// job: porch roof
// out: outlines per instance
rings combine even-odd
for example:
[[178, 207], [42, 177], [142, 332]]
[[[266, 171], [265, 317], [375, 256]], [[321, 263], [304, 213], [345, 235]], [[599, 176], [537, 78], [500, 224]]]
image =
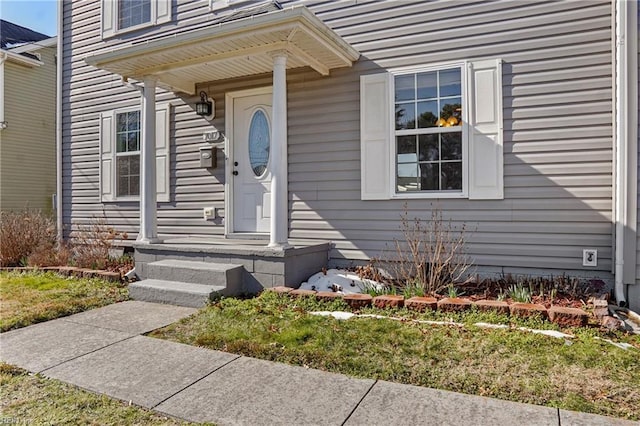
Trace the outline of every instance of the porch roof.
[[358, 59], [359, 53], [323, 22], [304, 6], [299, 6], [250, 16], [232, 21], [215, 23], [202, 28], [149, 41], [139, 42], [104, 53], [89, 56], [84, 60], [89, 64], [121, 76], [126, 80], [131, 78], [140, 80], [151, 77], [157, 80], [159, 86], [172, 90], [193, 94], [197, 83], [272, 72], [273, 68], [272, 53], [284, 51], [288, 52], [287, 68], [311, 67], [322, 75], [328, 75], [331, 69], [350, 66]]

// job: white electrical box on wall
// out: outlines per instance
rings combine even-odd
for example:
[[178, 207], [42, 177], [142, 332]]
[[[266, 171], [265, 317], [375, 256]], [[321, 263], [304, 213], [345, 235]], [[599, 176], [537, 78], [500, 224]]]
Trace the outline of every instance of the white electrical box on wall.
[[203, 210], [203, 216], [205, 220], [212, 219], [214, 218], [215, 209], [212, 207], [205, 207]]
[[597, 250], [595, 249], [584, 249], [583, 252], [583, 266], [590, 267], [596, 267], [597, 265]]

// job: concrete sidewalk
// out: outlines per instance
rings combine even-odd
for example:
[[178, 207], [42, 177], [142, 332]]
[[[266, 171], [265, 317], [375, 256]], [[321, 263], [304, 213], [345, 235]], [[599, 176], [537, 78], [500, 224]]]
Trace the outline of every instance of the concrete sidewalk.
[[196, 309], [129, 301], [0, 334], [0, 359], [5, 362], [99, 393], [155, 410], [168, 415], [195, 422], [214, 422], [221, 425], [512, 425], [624, 425], [633, 423], [611, 418], [381, 381], [367, 380], [235, 355], [147, 337], [141, 335], [195, 313]]

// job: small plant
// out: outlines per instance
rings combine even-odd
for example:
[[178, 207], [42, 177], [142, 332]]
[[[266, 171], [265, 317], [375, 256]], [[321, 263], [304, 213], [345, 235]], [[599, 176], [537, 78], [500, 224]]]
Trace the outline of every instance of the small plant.
[[374, 297], [387, 294], [395, 294], [395, 288], [391, 286], [372, 281], [371, 280], [363, 279], [362, 281], [363, 285], [358, 285], [362, 293], [368, 294]]
[[531, 293], [529, 288], [523, 286], [522, 283], [518, 283], [511, 286], [509, 290], [509, 296], [516, 302], [527, 303], [531, 303]]
[[453, 284], [449, 284], [447, 288], [447, 293], [449, 298], [457, 298], [462, 295], [458, 290]]

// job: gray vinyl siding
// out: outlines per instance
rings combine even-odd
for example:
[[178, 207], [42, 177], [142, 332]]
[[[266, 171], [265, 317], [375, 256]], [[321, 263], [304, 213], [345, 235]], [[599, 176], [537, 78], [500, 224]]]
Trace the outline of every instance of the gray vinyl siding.
[[[290, 238], [333, 240], [332, 260], [360, 260], [380, 256], [399, 235], [399, 219], [405, 200], [360, 201], [359, 75], [400, 67], [478, 58], [501, 57], [504, 61], [503, 75], [505, 200], [493, 201], [447, 200], [407, 200], [410, 217], [430, 218], [432, 206], [439, 206], [455, 226], [466, 225], [469, 232], [469, 251], [478, 266], [581, 270], [582, 248], [598, 248], [598, 272], [611, 272], [612, 217], [612, 75], [611, 2], [603, 0], [573, 2], [522, 1], [380, 2], [306, 2], [307, 6], [363, 55], [353, 67], [334, 71], [326, 79], [307, 69], [288, 73], [289, 194]], [[120, 85], [119, 78], [86, 65], [83, 60], [88, 53], [99, 53], [124, 40], [161, 34], [203, 24], [212, 17], [205, 2], [174, 2], [173, 23], [104, 41], [100, 38], [100, 1], [87, 0], [65, 3], [64, 47], [64, 216], [66, 225], [85, 223], [94, 215], [105, 215], [110, 223], [134, 238], [138, 225], [138, 203], [100, 203], [98, 189], [98, 119], [101, 111], [138, 104], [139, 94]], [[224, 235], [223, 223], [202, 220], [202, 207], [224, 207], [224, 166], [221, 157], [212, 173], [199, 167], [198, 148], [205, 145], [200, 137], [209, 124], [192, 112], [196, 97], [176, 98], [171, 93], [160, 93], [158, 100], [173, 99], [171, 134], [171, 202], [158, 205], [158, 229], [161, 237]], [[224, 92], [271, 84], [269, 75], [231, 81], [200, 84], [216, 102], [215, 128], [224, 129]]]
[[56, 45], [49, 47], [43, 47], [32, 52], [40, 55], [43, 65], [36, 67], [29, 67], [7, 60], [4, 64], [4, 99], [5, 117], [9, 127], [0, 131], [0, 209], [7, 211], [18, 211], [27, 208], [40, 210], [48, 214], [52, 213], [52, 196], [56, 191], [56, 145], [55, 122], [56, 87]]

